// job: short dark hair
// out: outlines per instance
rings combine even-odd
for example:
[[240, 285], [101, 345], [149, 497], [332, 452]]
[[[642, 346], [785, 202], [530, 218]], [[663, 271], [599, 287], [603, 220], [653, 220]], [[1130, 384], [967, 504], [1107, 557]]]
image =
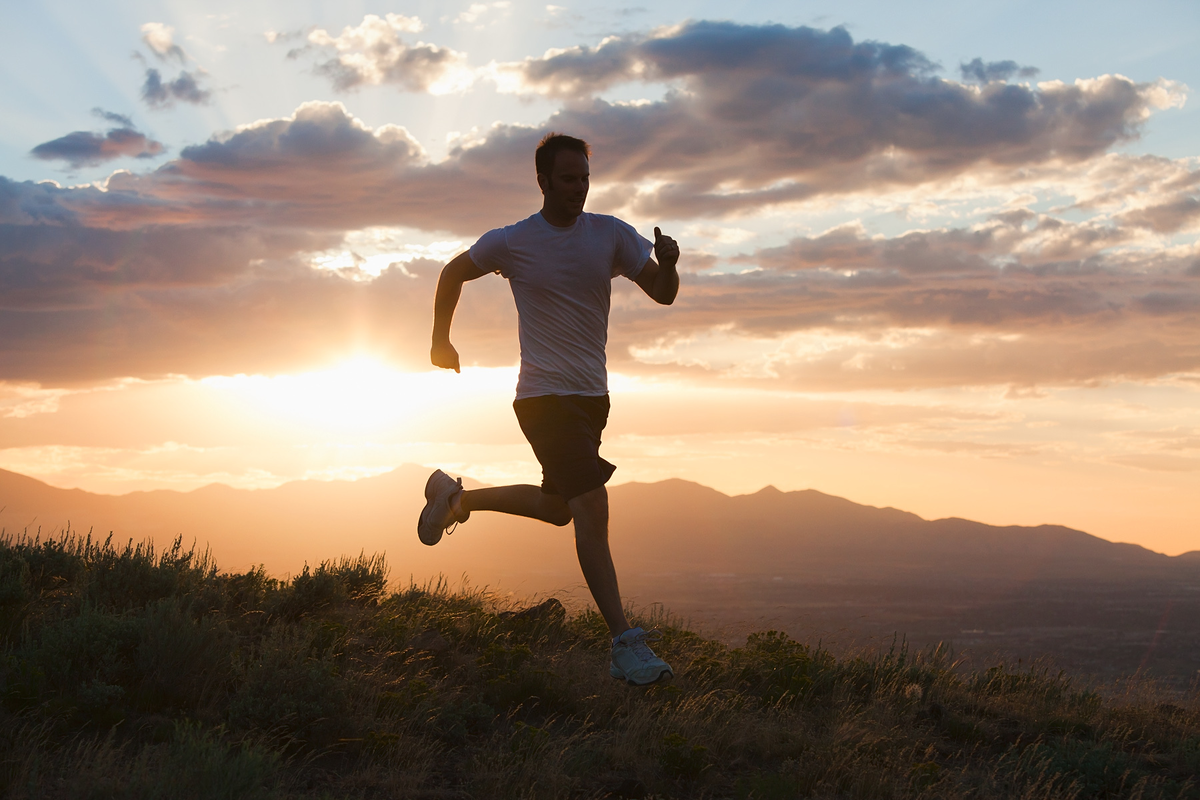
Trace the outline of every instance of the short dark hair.
[[551, 176], [557, 153], [562, 150], [569, 150], [581, 153], [586, 157], [590, 159], [591, 151], [590, 147], [584, 140], [564, 134], [557, 133], [552, 131], [542, 138], [535, 152], [535, 166], [537, 174]]

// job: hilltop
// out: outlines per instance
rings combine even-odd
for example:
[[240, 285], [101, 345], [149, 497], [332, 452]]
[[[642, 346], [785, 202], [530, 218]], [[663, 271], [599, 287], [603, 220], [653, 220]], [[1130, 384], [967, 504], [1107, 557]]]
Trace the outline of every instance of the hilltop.
[[[951, 642], [963, 657], [984, 662], [1050, 657], [1063, 668], [1104, 681], [1142, 671], [1184, 690], [1196, 679], [1200, 647], [1200, 553], [1171, 557], [1061, 526], [993, 526], [962, 519], [927, 520], [900, 509], [871, 507], [813, 490], [784, 492], [769, 486], [753, 494], [734, 496], [676, 478], [652, 484], [630, 483], [611, 487], [612, 545], [624, 596], [636, 604], [663, 604], [726, 644], [739, 644], [753, 631], [771, 628], [842, 651], [883, 645], [899, 632], [919, 647]], [[59, 489], [18, 474], [0, 471], [0, 529], [55, 535], [69, 522], [77, 530], [169, 546], [176, 536], [212, 553], [224, 567], [240, 572], [261, 566], [271, 575], [297, 575], [311, 553], [381, 552], [404, 578], [422, 584], [435, 575], [469, 575], [475, 584], [514, 598], [553, 594], [575, 609], [589, 597], [579, 571], [570, 530], [500, 515], [478, 514], [433, 549], [419, 544], [413, 531], [429, 469], [407, 464], [383, 475], [352, 481], [295, 481], [272, 489], [242, 490], [216, 484], [188, 492], [156, 491], [113, 496]]]
[[695, 798], [859, 797], [864, 798], [1200, 798], [1200, 700], [1195, 693], [1169, 701], [1138, 682], [1103, 691], [1037, 665], [995, 664], [967, 671], [943, 648], [914, 653], [901, 642], [877, 652], [835, 656], [817, 645], [771, 631], [755, 633], [740, 648], [705, 639], [665, 613], [635, 618], [664, 632], [659, 648], [680, 673], [672, 683], [635, 691], [606, 677], [606, 630], [595, 612], [569, 613], [553, 598], [515, 604], [481, 590], [451, 590], [443, 583], [389, 588], [387, 566], [379, 557], [338, 558], [280, 581], [258, 568], [231, 574], [177, 543], [158, 554], [151, 545], [125, 547], [71, 536], [56, 541], [0, 540], [0, 792], [12, 798]]

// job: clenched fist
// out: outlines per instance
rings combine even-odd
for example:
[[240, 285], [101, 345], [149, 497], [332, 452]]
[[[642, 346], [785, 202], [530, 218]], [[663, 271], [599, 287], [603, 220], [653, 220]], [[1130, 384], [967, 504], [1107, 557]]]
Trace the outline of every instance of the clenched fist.
[[438, 367], [448, 369], [453, 369], [456, 373], [460, 373], [460, 362], [459, 355], [448, 339], [441, 341], [434, 341], [431, 350], [431, 360], [432, 364]]

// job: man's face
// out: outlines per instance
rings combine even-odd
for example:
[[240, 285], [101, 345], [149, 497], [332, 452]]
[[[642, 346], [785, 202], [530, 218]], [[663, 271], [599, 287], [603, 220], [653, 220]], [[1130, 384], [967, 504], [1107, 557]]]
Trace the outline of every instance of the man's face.
[[589, 187], [589, 165], [587, 157], [577, 151], [561, 150], [556, 155], [551, 176], [539, 175], [539, 183], [542, 189], [546, 206], [552, 209], [560, 216], [574, 218], [582, 213]]

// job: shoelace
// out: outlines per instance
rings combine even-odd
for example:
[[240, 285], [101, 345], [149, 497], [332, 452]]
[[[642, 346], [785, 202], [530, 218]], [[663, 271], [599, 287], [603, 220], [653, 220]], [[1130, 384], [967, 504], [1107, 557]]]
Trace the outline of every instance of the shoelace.
[[657, 641], [661, 639], [662, 635], [660, 631], [656, 629], [637, 635], [632, 642], [626, 642], [627, 645], [638, 658], [640, 661], [647, 662], [657, 657], [645, 642], [650, 641]]

